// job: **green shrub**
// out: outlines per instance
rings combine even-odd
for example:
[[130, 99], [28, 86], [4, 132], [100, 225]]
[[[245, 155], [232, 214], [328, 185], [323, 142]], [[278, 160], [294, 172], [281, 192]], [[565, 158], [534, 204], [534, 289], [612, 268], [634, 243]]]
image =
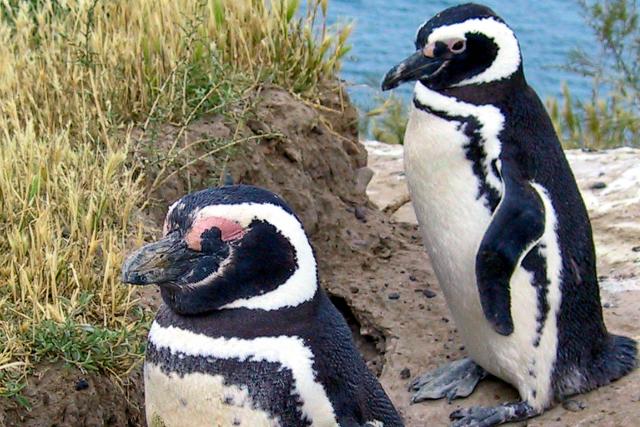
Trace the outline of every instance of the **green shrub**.
[[408, 119], [408, 109], [404, 100], [393, 94], [386, 98], [380, 96], [377, 100], [377, 106], [365, 112], [362, 116], [360, 133], [366, 138], [371, 138], [377, 141], [393, 144], [403, 144], [404, 136]]
[[624, 146], [640, 147], [640, 33], [638, 4], [637, 0], [579, 0], [589, 28], [595, 35], [597, 45], [574, 50], [571, 54], [566, 69], [589, 78], [592, 82], [592, 89], [590, 98], [586, 100], [573, 100], [567, 86], [563, 87], [563, 96], [561, 101], [551, 100], [547, 103], [549, 110], [559, 135], [567, 147], [573, 148], [577, 147], [597, 149]]

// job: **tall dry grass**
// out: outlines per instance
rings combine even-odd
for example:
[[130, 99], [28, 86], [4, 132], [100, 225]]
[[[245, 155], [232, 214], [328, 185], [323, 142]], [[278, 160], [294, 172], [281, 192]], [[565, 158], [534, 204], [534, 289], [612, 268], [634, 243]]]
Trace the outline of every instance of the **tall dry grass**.
[[[185, 128], [194, 118], [207, 113], [224, 113], [244, 102], [252, 88], [266, 82], [280, 85], [307, 98], [315, 98], [319, 81], [334, 76], [347, 49], [348, 26], [339, 32], [328, 31], [324, 22], [327, 0], [309, 1], [306, 15], [298, 18], [299, 1], [233, 0], [93, 0], [0, 0], [0, 342], [0, 394], [16, 396], [30, 367], [39, 360], [61, 358], [82, 368], [108, 370], [117, 375], [126, 372], [140, 356], [141, 348], [136, 344], [141, 319], [128, 288], [119, 284], [119, 269], [127, 243], [142, 237], [137, 211], [145, 202], [144, 159], [132, 159], [132, 128], [142, 129], [143, 138], [155, 122], [173, 122]], [[175, 165], [167, 163], [160, 166], [169, 174]]]

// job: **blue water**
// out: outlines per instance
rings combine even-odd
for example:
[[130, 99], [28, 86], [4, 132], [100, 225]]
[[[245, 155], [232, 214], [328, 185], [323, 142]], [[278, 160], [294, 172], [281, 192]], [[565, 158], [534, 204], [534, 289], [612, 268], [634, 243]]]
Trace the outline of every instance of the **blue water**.
[[[329, 22], [353, 22], [355, 27], [350, 40], [353, 48], [343, 66], [341, 77], [351, 84], [350, 92], [357, 105], [366, 108], [375, 103], [375, 97], [379, 95], [378, 86], [383, 76], [391, 67], [414, 51], [414, 39], [417, 28], [426, 20], [445, 8], [461, 3], [455, 0], [414, 1], [410, 0], [330, 0], [329, 5]], [[590, 87], [587, 79], [557, 68], [566, 63], [568, 53], [575, 47], [581, 47], [589, 51], [589, 46], [594, 46], [594, 38], [585, 24], [576, 0], [512, 0], [508, 1], [484, 0], [484, 4], [494, 9], [514, 30], [519, 39], [524, 58], [525, 74], [529, 83], [543, 99], [560, 95], [563, 82], [567, 83], [575, 98], [586, 98]], [[395, 92], [408, 98], [412, 90], [412, 85], [405, 85]]]

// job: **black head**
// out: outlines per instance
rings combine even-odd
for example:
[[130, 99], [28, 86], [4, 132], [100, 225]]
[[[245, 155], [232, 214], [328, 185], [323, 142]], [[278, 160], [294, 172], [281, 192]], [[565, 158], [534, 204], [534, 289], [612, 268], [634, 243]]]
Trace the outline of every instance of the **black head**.
[[459, 86], [476, 85], [509, 79], [523, 79], [521, 54], [516, 37], [507, 24], [488, 7], [470, 3], [446, 9], [432, 18], [419, 28], [416, 39], [417, 52], [393, 68], [386, 75], [382, 85], [383, 90], [392, 89], [403, 83], [411, 81], [419, 81], [428, 88], [437, 91]]
[[245, 308], [270, 310], [296, 305], [314, 296], [316, 287], [316, 263], [301, 223], [293, 212], [281, 198], [265, 190], [249, 186], [227, 186], [219, 188], [203, 190], [183, 197], [171, 206], [166, 218], [162, 238], [137, 250], [123, 264], [122, 282], [139, 285], [156, 284], [160, 286], [162, 297], [166, 304], [179, 314], [200, 314], [223, 308]]

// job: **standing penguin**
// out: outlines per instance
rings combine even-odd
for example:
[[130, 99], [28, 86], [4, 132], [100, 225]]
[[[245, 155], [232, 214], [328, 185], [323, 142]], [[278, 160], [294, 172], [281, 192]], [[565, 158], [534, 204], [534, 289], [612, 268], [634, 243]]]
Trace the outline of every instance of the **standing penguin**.
[[315, 258], [302, 226], [297, 217], [281, 198], [265, 190], [249, 186], [226, 186], [187, 195], [171, 206], [165, 220], [163, 236], [160, 240], [142, 247], [128, 258], [123, 267], [123, 282], [140, 285], [158, 284], [164, 301], [150, 330], [144, 370], [146, 414], [149, 426], [283, 426], [402, 426], [402, 422], [393, 405], [355, 348], [349, 327], [318, 284]]
[[469, 395], [487, 372], [515, 385], [523, 401], [489, 408], [473, 407], [450, 414], [456, 426], [488, 426], [533, 417], [563, 398], [597, 388], [621, 377], [633, 369], [636, 362], [636, 343], [631, 339], [608, 333], [602, 317], [591, 227], [580, 193], [545, 108], [525, 79], [519, 44], [511, 28], [488, 7], [468, 3], [442, 11], [417, 30], [416, 53], [389, 71], [382, 84], [385, 91], [405, 82], [416, 81], [413, 103], [404, 141], [406, 177], [426, 246], [453, 317], [470, 356], [419, 378], [412, 385], [413, 401], [446, 397], [452, 399]]

